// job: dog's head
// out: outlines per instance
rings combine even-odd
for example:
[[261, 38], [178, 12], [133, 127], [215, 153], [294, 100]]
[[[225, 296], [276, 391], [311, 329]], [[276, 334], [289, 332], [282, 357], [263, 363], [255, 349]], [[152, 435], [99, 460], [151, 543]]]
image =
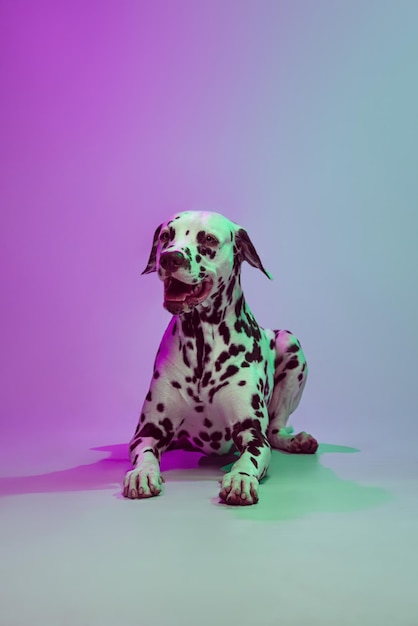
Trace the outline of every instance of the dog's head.
[[188, 312], [193, 308], [204, 303], [217, 293], [221, 286], [225, 288], [230, 279], [239, 273], [241, 262], [245, 260], [271, 278], [270, 274], [265, 270], [257, 253], [246, 231], [239, 226], [218, 213], [195, 211], [188, 211], [175, 214], [156, 229], [149, 259], [143, 274], [157, 271], [159, 277], [164, 283], [164, 307], [174, 315]]

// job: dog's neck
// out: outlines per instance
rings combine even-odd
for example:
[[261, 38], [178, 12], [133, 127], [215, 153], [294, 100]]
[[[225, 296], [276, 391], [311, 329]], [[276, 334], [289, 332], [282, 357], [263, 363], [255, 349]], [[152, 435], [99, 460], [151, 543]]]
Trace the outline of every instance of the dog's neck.
[[[239, 349], [236, 337], [240, 335], [254, 339], [254, 347], [260, 339], [260, 329], [251, 312], [246, 302], [240, 285], [239, 274], [237, 274], [234, 283], [229, 282], [216, 292], [205, 302], [206, 306], [200, 305], [190, 311], [175, 318], [178, 325], [178, 334], [183, 351], [183, 357], [186, 365], [190, 366], [196, 379], [202, 379], [211, 368], [219, 366], [223, 353]], [[215, 346], [222, 347], [221, 351], [215, 350]], [[252, 351], [248, 358], [252, 359]]]
[[225, 285], [220, 279], [217, 290], [203, 303], [195, 309], [198, 313], [201, 322], [216, 326], [226, 319], [241, 318], [244, 310], [247, 306], [243, 294], [240, 278], [240, 273], [238, 270]]
[[202, 304], [179, 316], [180, 326], [181, 331], [185, 337], [200, 337], [203, 342], [211, 344], [216, 335], [224, 339], [227, 344], [225, 335], [235, 331], [239, 333], [244, 332], [249, 336], [253, 336], [253, 325], [256, 324], [250, 309], [244, 297], [240, 282], [239, 273], [233, 282], [223, 285]]

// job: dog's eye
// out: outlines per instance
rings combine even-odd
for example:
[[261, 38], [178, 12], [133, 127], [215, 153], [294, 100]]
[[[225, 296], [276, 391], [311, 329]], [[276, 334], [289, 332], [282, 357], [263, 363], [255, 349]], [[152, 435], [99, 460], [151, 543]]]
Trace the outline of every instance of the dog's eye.
[[205, 238], [205, 243], [207, 243], [209, 245], [216, 245], [218, 244], [218, 240], [213, 236], [208, 234]]
[[169, 233], [166, 231], [165, 231], [160, 234], [160, 241], [163, 242], [167, 242], [169, 239]]

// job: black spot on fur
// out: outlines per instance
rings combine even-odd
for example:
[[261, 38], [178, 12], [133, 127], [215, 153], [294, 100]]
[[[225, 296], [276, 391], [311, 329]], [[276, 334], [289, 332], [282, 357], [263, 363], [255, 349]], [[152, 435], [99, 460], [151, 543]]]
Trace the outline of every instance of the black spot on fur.
[[206, 245], [200, 244], [197, 247], [198, 251], [201, 256], [208, 257], [212, 260], [215, 258], [216, 254], [216, 250]]
[[238, 385], [241, 386], [245, 386], [247, 384], [245, 380], [242, 380], [238, 382]]
[[193, 323], [193, 318], [189, 315], [186, 315], [182, 316], [181, 321], [182, 332], [184, 336], [190, 338], [195, 337], [196, 329], [194, 324]]
[[207, 372], [205, 372], [201, 381], [201, 385], [202, 387], [206, 387], [208, 384], [211, 378], [211, 372], [209, 371]]
[[299, 346], [298, 344], [294, 344], [288, 347], [286, 352], [289, 353], [295, 353], [299, 351]]
[[172, 431], [173, 429], [173, 425], [170, 419], [167, 417], [160, 421], [160, 423], [164, 428], [167, 431]]
[[179, 382], [175, 381], [171, 381], [171, 385], [175, 388], [179, 389], [181, 388], [181, 384]]
[[257, 394], [253, 394], [251, 401], [251, 405], [254, 409], [258, 409], [260, 406], [260, 396]]
[[193, 441], [198, 447], [202, 447], [203, 446], [203, 442], [197, 437], [193, 437]]
[[152, 394], [150, 389], [147, 394], [146, 399], [147, 401], [151, 401], [152, 399]]
[[215, 370], [218, 371], [220, 370], [223, 363], [231, 357], [227, 351], [223, 351], [219, 356], [216, 361], [215, 364]]
[[208, 433], [204, 431], [200, 431], [202, 432], [199, 432], [199, 438], [204, 441], [208, 442], [210, 439], [210, 437]]
[[252, 429], [256, 430], [260, 430], [261, 427], [259, 419], [253, 419], [248, 417], [243, 420], [234, 424], [233, 431], [233, 436], [241, 432]]
[[244, 298], [242, 293], [235, 304], [235, 315], [237, 319], [238, 322], [240, 319], [243, 306]]
[[287, 363], [286, 368], [287, 369], [293, 369], [299, 366], [299, 362], [297, 358], [293, 358]]
[[222, 388], [228, 385], [229, 384], [228, 380], [227, 382], [223, 382], [223, 383], [213, 387], [210, 391], [209, 394], [209, 403], [212, 403], [214, 395]]
[[155, 378], [153, 379], [158, 379], [160, 375], [157, 369], [156, 371], [155, 369], [154, 373], [153, 377]]
[[237, 279], [234, 275], [232, 275], [228, 284], [226, 291], [226, 295], [228, 304], [232, 304], [233, 295]]
[[259, 344], [255, 341], [254, 341], [253, 345], [253, 349], [251, 353], [247, 352], [245, 355], [247, 361], [251, 363], [252, 362], [261, 362], [262, 360], [261, 349]]
[[245, 472], [238, 472], [239, 475], [249, 476], [251, 475]]
[[251, 463], [252, 462], [256, 469], [258, 469], [258, 464], [257, 460], [252, 457], [250, 459]]
[[204, 406], [202, 405], [197, 405], [199, 406], [195, 406], [195, 411], [200, 413], [204, 411]]
[[277, 371], [277, 369], [282, 362], [283, 361], [283, 357], [281, 355], [277, 357], [276, 358], [274, 363], [274, 367]]
[[[168, 419], [166, 423], [163, 419], [165, 433], [157, 426], [149, 422], [144, 425], [139, 432], [139, 437], [146, 438], [144, 437], [149, 437], [156, 440], [156, 444], [155, 450], [153, 447], [153, 453], [158, 453], [158, 450], [166, 448], [169, 444], [173, 437], [173, 433], [171, 421]], [[131, 445], [132, 450], [137, 444], [138, 438], [135, 442], [134, 440]]]
[[143, 438], [148, 437], [149, 437], [153, 438], [157, 440], [161, 440], [163, 437], [163, 433], [161, 429], [159, 427], [152, 423], [149, 422], [144, 425], [139, 434], [139, 436]]
[[248, 443], [247, 447], [247, 451], [251, 454], [255, 456], [259, 456], [261, 453], [260, 448], [263, 447], [262, 443], [253, 441]]
[[197, 403], [201, 403], [201, 402], [200, 398], [196, 396], [193, 389], [189, 387], [187, 387], [186, 390], [187, 394]]
[[190, 363], [188, 358], [187, 355], [186, 350], [186, 346], [183, 346], [182, 352], [183, 356], [183, 361], [186, 366], [186, 367], [190, 367]]
[[205, 418], [203, 423], [205, 427], [209, 428], [212, 427], [213, 424], [212, 423], [209, 419]]
[[158, 413], [159, 412], [163, 412], [164, 410], [164, 404], [162, 403], [158, 403], [156, 408], [157, 408]]
[[275, 383], [277, 383], [284, 379], [286, 376], [286, 372], [283, 372], [279, 374], [275, 379]]
[[239, 368], [235, 365], [229, 365], [224, 373], [221, 375], [220, 380], [220, 381], [224, 381], [224, 380], [233, 376], [239, 371]]
[[228, 327], [225, 322], [222, 322], [219, 326], [219, 332], [222, 337], [224, 341], [225, 345], [229, 345], [230, 341], [230, 332]]
[[237, 356], [240, 352], [244, 352], [245, 351], [245, 347], [243, 345], [239, 344], [231, 344], [231, 345], [229, 348], [229, 354], [232, 356]]

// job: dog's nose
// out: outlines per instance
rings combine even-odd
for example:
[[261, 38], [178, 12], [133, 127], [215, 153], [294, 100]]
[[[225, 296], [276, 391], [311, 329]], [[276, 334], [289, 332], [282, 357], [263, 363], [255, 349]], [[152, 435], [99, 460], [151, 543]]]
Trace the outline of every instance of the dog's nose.
[[166, 252], [161, 255], [160, 260], [160, 264], [163, 269], [167, 271], [174, 272], [181, 267], [185, 265], [185, 258], [181, 252], [177, 251], [173, 251], [171, 252]]

